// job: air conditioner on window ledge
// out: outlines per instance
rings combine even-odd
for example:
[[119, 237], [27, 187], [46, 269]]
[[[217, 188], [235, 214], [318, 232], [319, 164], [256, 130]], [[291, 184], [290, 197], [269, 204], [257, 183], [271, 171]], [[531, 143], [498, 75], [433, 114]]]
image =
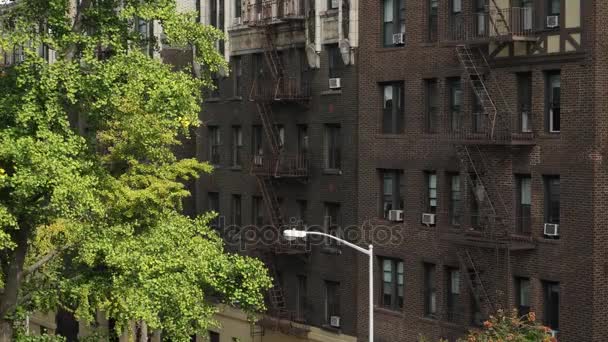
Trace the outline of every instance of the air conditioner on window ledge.
[[340, 316], [331, 316], [330, 319], [330, 326], [336, 328], [340, 328], [340, 320], [341, 322]]
[[547, 22], [546, 24], [547, 28], [555, 28], [559, 27], [559, 16], [557, 15], [553, 15], [551, 16], [547, 16]]
[[436, 217], [436, 215], [431, 213], [423, 213], [422, 216], [422, 224], [428, 225], [429, 226], [431, 225], [435, 225]]
[[398, 222], [403, 222], [404, 218], [404, 215], [403, 210], [389, 210], [388, 217], [389, 221]]
[[544, 226], [544, 235], [550, 237], [555, 237], [559, 236], [559, 224], [545, 223]]
[[332, 89], [340, 89], [341, 87], [341, 79], [339, 78], [330, 78], [329, 81], [329, 88]]
[[405, 44], [405, 38], [404, 33], [395, 33], [397, 34], [393, 34], [392, 38], [393, 42], [393, 45], [397, 45], [396, 46]]

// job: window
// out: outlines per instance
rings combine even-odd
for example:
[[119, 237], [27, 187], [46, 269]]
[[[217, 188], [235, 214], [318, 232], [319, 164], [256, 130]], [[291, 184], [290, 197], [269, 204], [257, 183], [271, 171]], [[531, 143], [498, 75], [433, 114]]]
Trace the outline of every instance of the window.
[[241, 1], [243, 0], [234, 0], [235, 15], [234, 13], [235, 18], [243, 17], [242, 16], [242, 5]]
[[453, 174], [449, 175], [450, 185], [450, 200], [449, 211], [450, 221], [452, 225], [460, 225], [462, 212], [461, 205], [461, 180], [459, 174]]
[[253, 196], [255, 197], [252, 197], [252, 220], [253, 224], [259, 226], [263, 226], [264, 222], [263, 201], [262, 197], [257, 196]]
[[254, 164], [258, 165], [262, 165], [262, 157], [264, 153], [263, 148], [263, 134], [262, 127], [258, 125], [254, 125], [252, 128], [252, 150], [251, 152], [254, 157]]
[[438, 0], [428, 0], [428, 36], [427, 38], [429, 42], [436, 42], [438, 35]]
[[208, 200], [207, 207], [208, 211], [212, 211], [218, 214], [219, 215], [215, 217], [211, 223], [211, 226], [215, 228], [219, 228], [220, 219], [219, 214], [220, 216], [220, 204], [219, 193], [217, 192], [209, 192], [208, 195]]
[[456, 78], [448, 80], [449, 94], [449, 105], [450, 115], [451, 131], [457, 131], [461, 128], [462, 122], [462, 115], [461, 111], [462, 105], [462, 89], [461, 82], [460, 78]]
[[426, 263], [424, 265], [424, 299], [425, 303], [424, 308], [424, 315], [428, 317], [434, 317], [437, 311], [436, 293], [435, 280], [435, 265]]
[[559, 16], [561, 13], [561, 0], [546, 0], [548, 1], [548, 5], [547, 12], [549, 16]]
[[[234, 84], [234, 96], [237, 97], [241, 97], [242, 95], [242, 60], [240, 56], [233, 56], [232, 59], [232, 68]], [[239, 2], [240, 4], [240, 0], [236, 0]]]
[[150, 57], [153, 56], [154, 50], [154, 46], [153, 42], [155, 38], [154, 37], [154, 26], [153, 21], [146, 20], [139, 18], [137, 19], [138, 25], [138, 30], [140, 34], [142, 52]]
[[220, 334], [216, 332], [212, 331], [209, 330], [208, 332], [209, 342], [220, 342]]
[[384, 41], [383, 43], [385, 47], [394, 46], [393, 41], [393, 34], [405, 33], [405, 0], [383, 0], [383, 33]]
[[485, 110], [479, 97], [473, 92], [472, 104], [473, 104], [472, 108], [473, 112], [471, 126], [472, 124], [472, 131], [475, 133], [483, 133], [486, 128], [487, 122], [487, 116]]
[[547, 326], [556, 331], [560, 330], [559, 329], [559, 316], [560, 294], [560, 284], [557, 282], [552, 282], [547, 281], [543, 282], [544, 300], [544, 312], [543, 323]]
[[427, 187], [427, 207], [426, 209], [428, 213], [437, 213], [437, 176], [435, 172], [425, 172], [425, 176]]
[[518, 204], [516, 216], [517, 216], [517, 224], [518, 232], [524, 234], [530, 233], [531, 229], [531, 177], [528, 175], [521, 175], [517, 177], [517, 184], [518, 192], [517, 196], [518, 200]]
[[451, 7], [452, 13], [461, 13], [462, 11], [462, 0], [451, 0]]
[[519, 122], [520, 132], [532, 132], [531, 114], [532, 102], [532, 77], [531, 73], [517, 73], [518, 92], [518, 96]]
[[241, 195], [232, 195], [232, 202], [231, 206], [232, 218], [232, 224], [236, 226], [240, 226], [242, 223], [242, 208]]
[[324, 139], [325, 146], [324, 150], [325, 154], [325, 169], [329, 169], [338, 170], [341, 168], [341, 160], [340, 125], [326, 125], [325, 128], [325, 141]]
[[298, 145], [297, 147], [299, 163], [301, 167], [305, 167], [307, 164], [309, 144], [308, 129], [308, 125], [297, 125], [298, 137]]
[[211, 75], [212, 88], [211, 92], [210, 97], [214, 99], [219, 99], [221, 96], [221, 88], [220, 90], [221, 85], [220, 78], [218, 74], [215, 73]]
[[297, 301], [296, 306], [297, 312], [297, 316], [296, 318], [300, 321], [306, 321], [307, 301], [307, 280], [306, 276], [298, 275], [297, 278], [297, 295], [296, 299]]
[[221, 143], [221, 139], [219, 127], [215, 126], [208, 126], [209, 149], [209, 158], [210, 162], [214, 165], [219, 165], [221, 161], [220, 152]]
[[560, 176], [545, 176], [545, 223], [560, 224]]
[[403, 177], [403, 171], [399, 170], [381, 170], [382, 192], [381, 213], [385, 219], [389, 219], [389, 210], [402, 210], [404, 207], [404, 200], [402, 196], [406, 193], [404, 189], [405, 183]]
[[437, 79], [426, 79], [425, 82], [425, 95], [426, 117], [425, 124], [427, 133], [436, 133], [437, 131], [439, 107], [439, 103], [438, 90], [437, 86], [438, 84]]
[[325, 283], [325, 313], [326, 323], [330, 325], [331, 316], [340, 316], [340, 295], [339, 282], [327, 281]]
[[404, 305], [404, 268], [403, 261], [392, 259], [382, 258], [380, 259], [382, 266], [382, 272], [381, 305], [386, 308], [394, 310], [402, 309]]
[[240, 126], [232, 126], [232, 167], [238, 167], [242, 165], [242, 153], [243, 141], [242, 130]]
[[547, 101], [548, 128], [549, 132], [554, 133], [560, 132], [560, 109], [561, 103], [560, 99], [561, 87], [561, 79], [559, 71], [556, 71], [547, 73], [547, 88], [546, 93]]
[[259, 79], [263, 79], [265, 74], [264, 63], [264, 59], [263, 54], [259, 53], [254, 53], [256, 54], [252, 54], [252, 65], [253, 67], [251, 68], [252, 74], [252, 78], [255, 80]]
[[475, 8], [474, 8], [476, 20], [475, 21], [476, 27], [476, 31], [479, 36], [486, 36], [488, 29], [488, 23], [486, 19], [487, 17], [486, 12], [487, 0], [475, 0], [474, 3]]
[[280, 124], [277, 124], [275, 125], [276, 133], [278, 136], [278, 142], [279, 146], [278, 146], [280, 150], [284, 148], [285, 144], [285, 130], [284, 126]]
[[394, 84], [382, 85], [383, 99], [382, 132], [385, 134], [396, 134], [403, 133], [404, 120], [403, 117], [403, 110], [404, 106], [403, 101], [403, 83], [392, 83]]
[[341, 1], [333, 0], [327, 0], [327, 9], [330, 10], [334, 9], [338, 9], [339, 3]]
[[448, 268], [447, 273], [447, 298], [446, 302], [447, 306], [447, 317], [449, 321], [455, 321], [462, 314], [459, 301], [460, 295], [460, 272], [458, 269]]
[[475, 174], [471, 174], [470, 177], [472, 186], [470, 186], [470, 197], [469, 195], [470, 203], [470, 218], [471, 228], [476, 229], [481, 229], [481, 212], [479, 204], [483, 199], [485, 194], [485, 191], [482, 183], [480, 182]]
[[298, 220], [297, 224], [300, 225], [306, 225], [307, 219], [308, 204], [306, 200], [297, 200], [297, 205], [298, 213], [297, 220]]
[[325, 46], [328, 57], [328, 78], [340, 78], [344, 68], [344, 64], [338, 44], [329, 44]]
[[[339, 235], [340, 215], [340, 204], [338, 203], [324, 202], [324, 226], [327, 233], [331, 235], [337, 236]], [[332, 239], [328, 239], [327, 242], [330, 245], [335, 245], [336, 241]]]
[[518, 315], [521, 316], [527, 315], [530, 311], [530, 278], [516, 278], [516, 293], [517, 303]]

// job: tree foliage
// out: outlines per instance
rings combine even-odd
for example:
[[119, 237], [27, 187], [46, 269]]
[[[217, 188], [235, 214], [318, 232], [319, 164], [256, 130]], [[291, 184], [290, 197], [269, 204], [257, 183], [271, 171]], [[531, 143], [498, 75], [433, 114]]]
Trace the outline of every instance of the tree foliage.
[[[181, 202], [190, 195], [183, 183], [211, 170], [211, 166], [193, 159], [178, 159], [174, 152], [199, 122], [203, 89], [211, 87], [210, 75], [227, 66], [214, 47], [221, 33], [211, 27], [195, 23], [192, 13], [179, 13], [174, 0], [20, 0], [1, 10], [0, 50], [23, 49], [24, 61], [2, 70], [0, 80], [0, 244], [1, 280], [5, 290], [0, 297], [0, 313], [4, 322], [20, 308], [45, 310], [63, 307], [74, 311], [79, 318], [91, 320], [96, 309], [102, 310], [123, 328], [128, 321], [144, 320], [151, 329], [162, 329], [175, 340], [186, 340], [189, 334], [204, 330], [212, 321], [213, 301], [223, 301], [253, 311], [263, 309], [262, 291], [271, 285], [263, 264], [256, 260], [226, 253], [218, 236], [208, 228], [210, 214], [192, 219], [181, 214]], [[142, 46], [168, 44], [193, 51], [193, 59], [201, 65], [199, 73], [186, 69], [179, 71], [142, 52]], [[153, 20], [163, 26], [165, 40], [161, 42], [140, 35], [134, 28], [138, 20]], [[56, 60], [51, 64], [39, 55], [41, 45], [55, 50]]]

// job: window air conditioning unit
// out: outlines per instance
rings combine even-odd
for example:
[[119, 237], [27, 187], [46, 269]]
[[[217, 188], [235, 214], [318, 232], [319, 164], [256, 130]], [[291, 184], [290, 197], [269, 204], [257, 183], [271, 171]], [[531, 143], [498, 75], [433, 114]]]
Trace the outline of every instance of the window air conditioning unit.
[[330, 326], [332, 327], [339, 328], [340, 326], [340, 316], [331, 316], [330, 319]]
[[330, 78], [329, 81], [329, 88], [332, 89], [340, 89], [341, 87], [341, 79], [339, 78]]
[[549, 332], [551, 336], [551, 337], [556, 338], [557, 338], [558, 332], [557, 330], [550, 330], [550, 332]]
[[547, 16], [547, 22], [546, 24], [547, 28], [555, 28], [559, 27], [559, 16], [557, 15], [553, 15], [551, 16]]
[[339, 7], [340, 0], [332, 0], [331, 3], [331, 8], [334, 9], [335, 9]]
[[237, 17], [233, 18], [233, 26], [238, 26], [242, 25], [242, 17]]
[[555, 237], [559, 236], [559, 224], [545, 223], [544, 226], [544, 235], [546, 236]]
[[404, 215], [403, 210], [389, 210], [389, 214], [388, 217], [389, 221], [398, 222], [403, 222], [404, 218]]
[[404, 45], [405, 43], [405, 37], [404, 33], [395, 33], [397, 34], [393, 34], [392, 38], [393, 42], [393, 45]]
[[435, 225], [436, 219], [436, 215], [431, 213], [423, 213], [422, 216], [422, 224], [429, 225]]

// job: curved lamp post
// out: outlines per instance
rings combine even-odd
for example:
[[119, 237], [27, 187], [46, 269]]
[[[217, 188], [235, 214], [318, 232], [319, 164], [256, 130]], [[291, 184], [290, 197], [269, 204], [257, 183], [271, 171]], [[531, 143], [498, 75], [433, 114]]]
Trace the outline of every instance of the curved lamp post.
[[306, 236], [313, 235], [328, 237], [356, 250], [369, 256], [369, 342], [373, 342], [374, 338], [373, 317], [374, 313], [373, 302], [374, 295], [373, 288], [373, 246], [371, 243], [366, 249], [329, 234], [319, 232], [290, 229], [284, 231], [284, 237], [288, 240], [294, 240], [297, 238], [305, 238]]

